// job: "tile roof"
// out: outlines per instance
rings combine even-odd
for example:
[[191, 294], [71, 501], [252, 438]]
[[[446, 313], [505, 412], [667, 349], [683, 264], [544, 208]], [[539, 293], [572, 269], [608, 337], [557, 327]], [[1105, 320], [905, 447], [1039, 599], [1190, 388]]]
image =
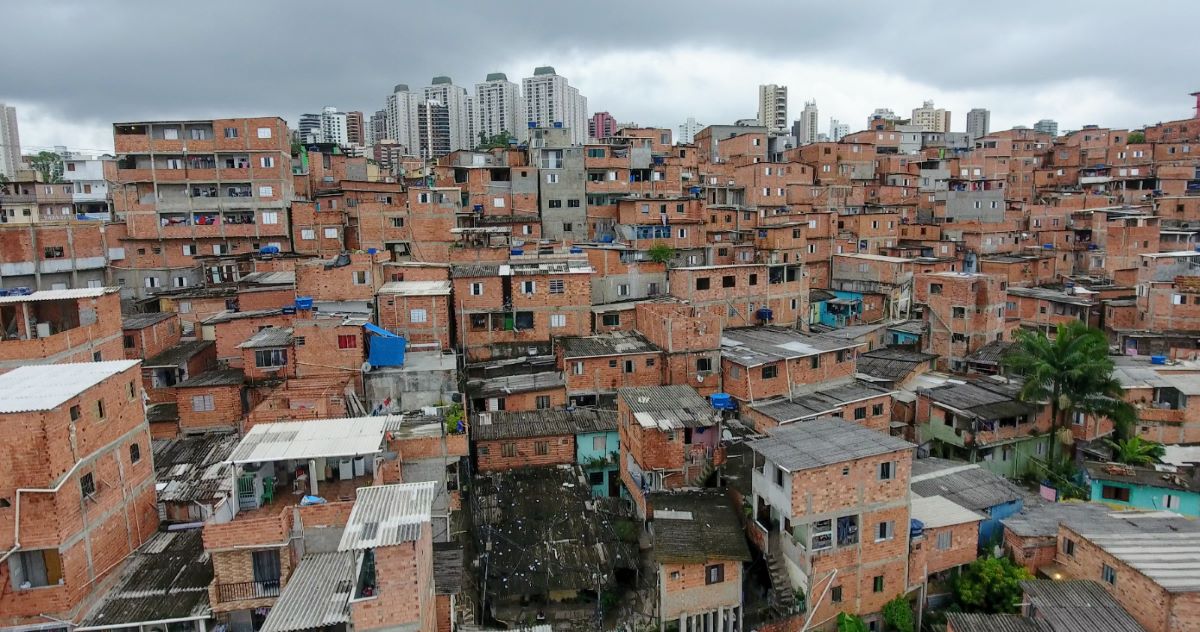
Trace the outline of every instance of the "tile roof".
[[635, 332], [616, 331], [613, 332], [581, 337], [565, 337], [559, 339], [564, 358], [577, 358], [620, 355], [653, 352], [660, 351], [657, 347], [651, 343], [642, 335]]
[[237, 434], [207, 433], [168, 440], [154, 440], [153, 445], [157, 497], [160, 502], [177, 502], [186, 503], [211, 500], [231, 494], [233, 485], [228, 460], [238, 442]]
[[203, 340], [196, 340], [183, 342], [163, 351], [144, 362], [143, 367], [147, 368], [164, 367], [177, 367], [184, 364], [193, 357], [206, 349], [215, 345], [215, 341]]
[[786, 471], [795, 472], [913, 448], [913, 444], [898, 438], [872, 430], [851, 422], [835, 418], [823, 418], [815, 420], [781, 426], [765, 437], [748, 442], [749, 447]]
[[687, 384], [650, 387], [624, 387], [618, 389], [618, 398], [623, 401], [642, 427], [657, 427], [664, 430], [688, 427], [708, 427], [715, 423], [715, 411], [708, 402]]
[[615, 411], [576, 408], [575, 410], [539, 410], [515, 412], [488, 412], [476, 414], [471, 424], [471, 438], [478, 441], [546, 436], [571, 435], [586, 433], [613, 432], [617, 431], [617, 420]]
[[113, 361], [43, 365], [30, 365], [22, 366], [0, 375], [0, 414], [52, 410], [105, 380], [137, 365], [139, 360], [119, 360]]
[[153, 312], [149, 313], [129, 314], [122, 316], [122, 330], [137, 330], [145, 328], [166, 320], [176, 317], [176, 313], [172, 312]]
[[1123, 608], [1111, 594], [1095, 581], [1081, 580], [1056, 581], [1051, 580], [1028, 580], [1020, 582], [1026, 598], [1037, 617], [1045, 621], [1056, 632], [1070, 632], [1081, 630], [1092, 632], [1145, 632], [1144, 628]]
[[744, 366], [751, 367], [787, 359], [800, 358], [843, 349], [853, 349], [864, 344], [820, 335], [808, 335], [795, 330], [781, 327], [766, 326], [760, 327], [730, 329], [724, 330], [721, 341], [722, 356]]
[[356, 418], [327, 419], [263, 424], [255, 425], [245, 434], [229, 459], [233, 463], [255, 463], [288, 460], [304, 460], [313, 458], [357, 456], [379, 453], [382, 448], [386, 419], [382, 417], [360, 417]]
[[354, 584], [354, 553], [348, 552], [328, 552], [305, 555], [271, 607], [259, 632], [298, 632], [302, 630], [319, 630], [347, 623], [350, 619], [350, 601]]
[[349, 551], [395, 545], [418, 540], [421, 534], [422, 525], [431, 522], [431, 510], [437, 486], [433, 481], [368, 487], [360, 488], [338, 547], [338, 551]]
[[777, 399], [750, 404], [749, 408], [775, 420], [782, 424], [831, 413], [851, 403], [889, 394], [893, 391], [865, 382], [853, 381], [821, 385], [814, 385], [811, 392], [788, 399]]
[[47, 290], [37, 291], [27, 295], [9, 296], [0, 296], [0, 305], [53, 300], [75, 300], [87, 298], [95, 298], [107, 294], [113, 294], [119, 292], [119, 288], [79, 288], [75, 289]]
[[751, 557], [740, 519], [729, 497], [721, 490], [698, 490], [682, 492], [656, 492], [648, 495], [648, 503], [653, 509], [653, 557], [660, 562], [704, 563], [711, 560], [730, 560], [749, 561]]
[[979, 511], [1022, 499], [1026, 496], [1021, 489], [1003, 477], [977, 465], [934, 458], [914, 459], [910, 488], [913, 494], [923, 497], [941, 496], [967, 509]]

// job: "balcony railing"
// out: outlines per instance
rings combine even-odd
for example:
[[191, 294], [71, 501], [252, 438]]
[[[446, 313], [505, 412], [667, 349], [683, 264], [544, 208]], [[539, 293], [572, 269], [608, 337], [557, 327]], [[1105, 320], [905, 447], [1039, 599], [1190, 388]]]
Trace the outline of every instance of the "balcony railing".
[[229, 602], [278, 597], [280, 593], [280, 579], [235, 583], [217, 583], [218, 600], [223, 603]]

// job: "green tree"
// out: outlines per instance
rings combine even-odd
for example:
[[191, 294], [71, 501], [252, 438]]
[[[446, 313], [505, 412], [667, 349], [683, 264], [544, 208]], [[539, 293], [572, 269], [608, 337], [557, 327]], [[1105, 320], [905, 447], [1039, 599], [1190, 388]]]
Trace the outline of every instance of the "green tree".
[[1140, 131], [1133, 131], [1128, 134], [1127, 139], [1127, 144], [1138, 144], [1145, 143], [1145, 136], [1144, 132]]
[[41, 151], [29, 160], [31, 165], [42, 177], [42, 181], [48, 183], [58, 183], [62, 182], [63, 166], [62, 158], [59, 154], [49, 151]]
[[882, 609], [882, 615], [885, 622], [891, 629], [897, 632], [914, 632], [914, 620], [912, 608], [911, 604], [904, 598], [899, 596], [884, 605]]
[[1160, 444], [1143, 439], [1137, 436], [1133, 436], [1125, 439], [1119, 439], [1115, 441], [1106, 439], [1106, 443], [1113, 449], [1113, 460], [1117, 462], [1132, 465], [1148, 465], [1156, 462], [1165, 455], [1165, 448]]
[[1023, 593], [1019, 582], [1033, 578], [1029, 571], [1006, 558], [987, 557], [978, 559], [967, 566], [965, 570], [954, 583], [953, 588], [956, 601], [965, 612], [994, 613], [1017, 613]]
[[675, 250], [669, 245], [663, 242], [656, 242], [647, 252], [652, 261], [659, 263], [667, 263], [673, 259], [675, 255]]
[[1080, 321], [1074, 321], [1067, 324], [1059, 324], [1054, 339], [1048, 338], [1043, 331], [1019, 331], [1016, 335], [1016, 344], [1003, 360], [1005, 366], [1025, 379], [1019, 394], [1020, 400], [1031, 403], [1050, 402], [1052, 433], [1047, 461], [1052, 466], [1056, 464], [1054, 449], [1059, 440], [1059, 429], [1066, 427], [1065, 420], [1072, 414], [1078, 413], [1088, 416], [1107, 416], [1116, 424], [1118, 436], [1127, 436], [1136, 416], [1135, 410], [1123, 399], [1123, 389], [1113, 374], [1114, 365], [1108, 354], [1108, 342], [1103, 332]]
[[840, 612], [837, 617], [837, 626], [838, 632], [869, 632], [865, 623], [860, 617], [844, 612]]
[[515, 137], [507, 131], [502, 132], [489, 138], [487, 137], [485, 132], [481, 131], [479, 134], [479, 145], [477, 149], [505, 148], [509, 146], [511, 140]]

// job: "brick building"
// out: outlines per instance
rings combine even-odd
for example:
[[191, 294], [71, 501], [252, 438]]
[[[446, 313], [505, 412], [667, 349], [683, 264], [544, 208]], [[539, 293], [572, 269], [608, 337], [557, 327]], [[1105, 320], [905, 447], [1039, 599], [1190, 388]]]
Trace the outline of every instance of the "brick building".
[[663, 384], [663, 353], [638, 333], [617, 331], [593, 336], [559, 338], [555, 341], [560, 367], [565, 377], [568, 405], [579, 406], [614, 405], [618, 388], [638, 386], [658, 386]]
[[722, 335], [721, 366], [723, 390], [742, 402], [750, 402], [779, 397], [791, 397], [807, 385], [816, 385], [852, 378], [855, 372], [855, 359], [860, 343], [825, 336], [804, 334], [792, 329], [777, 327], [726, 329]]
[[916, 301], [922, 304], [924, 319], [928, 323], [929, 333], [924, 351], [938, 355], [941, 369], [964, 370], [967, 356], [990, 343], [1005, 338], [1005, 311], [1007, 282], [995, 276], [949, 272], [918, 274], [914, 280]]
[[49, 364], [117, 360], [125, 357], [119, 296], [115, 288], [87, 288], [70, 290], [46, 290], [24, 295], [0, 296], [0, 372], [30, 364]]

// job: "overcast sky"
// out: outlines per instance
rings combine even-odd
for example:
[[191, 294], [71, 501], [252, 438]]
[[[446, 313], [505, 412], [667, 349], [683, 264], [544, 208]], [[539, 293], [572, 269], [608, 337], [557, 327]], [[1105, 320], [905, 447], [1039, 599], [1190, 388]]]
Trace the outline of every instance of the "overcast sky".
[[1055, 118], [1063, 131], [1090, 123], [1126, 128], [1192, 116], [1190, 91], [1200, 90], [1200, 79], [1193, 70], [1199, 2], [1019, 1], [802, 2], [798, 0], [731, 2], [504, 0], [364, 3], [254, 0], [171, 2], [156, 0], [3, 0], [4, 37], [0, 39], [0, 100], [17, 107], [21, 139], [26, 152], [57, 144], [84, 150], [112, 148], [111, 125], [115, 121], [279, 115], [294, 124], [299, 114], [331, 105], [368, 114], [380, 108], [394, 83], [425, 87], [434, 75], [447, 75], [469, 90], [489, 72], [502, 71], [517, 84], [538, 65], [552, 65], [588, 98], [589, 111], [609, 110], [619, 121], [675, 128], [690, 115], [706, 125], [756, 116], [757, 84], [780, 83], [789, 86], [789, 117], [795, 120], [807, 99], [817, 101], [824, 133], [833, 117], [861, 130], [870, 111], [885, 106], [905, 117], [926, 98], [953, 111], [952, 130], [962, 131], [970, 107], [990, 108], [993, 131]]

